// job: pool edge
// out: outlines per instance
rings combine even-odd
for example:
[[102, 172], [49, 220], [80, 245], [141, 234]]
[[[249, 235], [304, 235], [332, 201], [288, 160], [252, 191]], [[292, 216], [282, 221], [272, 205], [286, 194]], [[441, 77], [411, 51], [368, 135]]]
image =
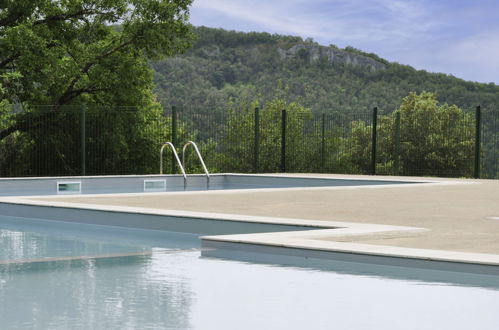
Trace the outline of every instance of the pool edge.
[[[475, 267], [487, 266], [495, 269], [494, 274], [499, 276], [499, 255], [397, 247], [320, 240], [319, 237], [342, 238], [361, 235], [396, 234], [416, 234], [428, 231], [424, 228], [332, 221], [267, 217], [171, 210], [149, 209], [55, 202], [50, 203], [16, 198], [16, 200], [0, 200], [0, 213], [4, 215], [41, 218], [47, 220], [63, 221], [69, 216], [77, 219], [73, 222], [116, 226], [141, 229], [166, 230], [160, 226], [162, 221], [175, 221], [184, 227], [174, 227], [172, 231], [191, 232], [190, 226], [205, 228], [194, 233], [201, 235], [201, 243], [208, 251], [213, 249], [215, 245], [221, 243], [241, 247], [257, 246], [265, 248], [277, 248], [310, 253], [320, 252], [324, 255], [341, 253], [352, 256], [356, 255], [371, 256], [375, 259], [381, 257], [402, 259], [407, 263], [414, 262], [440, 262], [475, 265]], [[221, 234], [204, 231], [210, 225], [202, 220], [222, 222], [225, 226], [242, 224], [263, 224], [281, 227], [291, 226], [308, 227], [310, 230], [259, 232], [255, 233], [248, 229], [242, 234]], [[89, 221], [88, 219], [101, 218], [112, 223]], [[140, 223], [137, 222], [137, 217], [141, 219]], [[123, 223], [116, 223], [117, 219]], [[20, 208], [23, 213], [19, 215]], [[149, 225], [143, 225], [149, 221]], [[329, 255], [326, 259], [331, 259]]]

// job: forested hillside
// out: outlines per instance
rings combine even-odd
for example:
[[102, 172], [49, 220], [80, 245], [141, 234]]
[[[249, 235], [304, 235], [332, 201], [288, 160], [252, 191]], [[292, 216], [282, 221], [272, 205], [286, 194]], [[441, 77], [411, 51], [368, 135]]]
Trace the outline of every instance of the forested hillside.
[[405, 96], [412, 92], [431, 92], [436, 94], [439, 102], [454, 104], [467, 111], [479, 104], [485, 109], [496, 108], [499, 103], [499, 86], [465, 81], [449, 75], [416, 70], [410, 66], [387, 62], [374, 54], [367, 54], [352, 47], [341, 49], [333, 45], [322, 46], [308, 39], [264, 33], [246, 33], [199, 27], [194, 30], [198, 37], [192, 48], [185, 54], [153, 63], [159, 101], [167, 108], [173, 105], [195, 113], [218, 112], [239, 105], [246, 105], [255, 100], [264, 103], [277, 97], [284, 98], [290, 102], [295, 101], [317, 113], [361, 111], [377, 106], [382, 112], [388, 113], [397, 109]]

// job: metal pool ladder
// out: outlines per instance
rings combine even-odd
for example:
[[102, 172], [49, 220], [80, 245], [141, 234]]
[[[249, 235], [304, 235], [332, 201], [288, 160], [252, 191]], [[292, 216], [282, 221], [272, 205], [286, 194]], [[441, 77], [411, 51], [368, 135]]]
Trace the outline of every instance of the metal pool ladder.
[[184, 167], [186, 167], [185, 154], [185, 152], [188, 146], [191, 145], [194, 147], [195, 151], [200, 162], [207, 179], [207, 184], [209, 187], [210, 175], [197, 145], [196, 143], [192, 141], [188, 141], [183, 147], [182, 154], [182, 163]]
[[160, 174], [163, 174], [163, 152], [165, 147], [168, 146], [170, 147], [179, 166], [181, 170], [182, 174], [184, 178], [184, 188], [187, 182], [187, 178], [186, 173], [184, 167], [181, 162], [174, 146], [171, 142], [167, 142], [161, 147], [160, 154]]
[[186, 186], [187, 180], [187, 176], [185, 170], [186, 163], [185, 160], [185, 152], [188, 146], [191, 145], [193, 146], [200, 162], [207, 179], [207, 184], [209, 188], [210, 175], [196, 143], [192, 141], [188, 141], [183, 147], [182, 154], [182, 160], [181, 162], [174, 145], [170, 142], [166, 142], [161, 148], [160, 153], [160, 174], [163, 174], [163, 154], [165, 147], [169, 146], [172, 151], [175, 158], [184, 178], [184, 187]]

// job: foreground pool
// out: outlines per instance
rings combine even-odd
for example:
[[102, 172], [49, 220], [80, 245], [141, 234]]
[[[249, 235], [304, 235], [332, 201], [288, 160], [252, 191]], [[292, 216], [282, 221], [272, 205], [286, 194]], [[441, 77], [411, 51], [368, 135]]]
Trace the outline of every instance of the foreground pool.
[[0, 257], [0, 325], [6, 329], [291, 329], [495, 329], [499, 323], [499, 290], [493, 287], [461, 286], [415, 280], [395, 279], [390, 276], [368, 276], [364, 274], [339, 273], [332, 270], [299, 268], [202, 258], [197, 235], [56, 222], [0, 217], [1, 252]]

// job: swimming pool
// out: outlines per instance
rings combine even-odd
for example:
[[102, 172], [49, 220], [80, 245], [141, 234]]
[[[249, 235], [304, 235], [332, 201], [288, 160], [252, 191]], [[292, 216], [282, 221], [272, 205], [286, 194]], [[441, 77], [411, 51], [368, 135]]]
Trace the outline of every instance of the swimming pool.
[[[64, 329], [133, 329], [137, 328], [172, 329], [338, 328], [353, 329], [375, 328], [392, 329], [448, 328], [457, 329], [471, 328], [492, 329], [498, 321], [499, 263], [495, 255], [473, 255], [443, 251], [399, 249], [321, 240], [322, 236], [333, 237], [387, 233], [398, 235], [416, 235], [427, 229], [386, 225], [322, 221], [140, 208], [122, 206], [79, 204], [71, 201], [88, 198], [98, 199], [113, 198], [163, 198], [219, 195], [224, 196], [236, 194], [245, 198], [249, 192], [270, 194], [311, 189], [317, 192], [380, 189], [402, 187], [419, 187], [450, 183], [434, 183], [429, 180], [390, 180], [223, 174], [211, 178], [209, 187], [205, 176], [190, 176], [184, 193], [183, 178], [176, 176], [91, 177], [16, 179], [0, 179], [0, 205], [0, 323], [10, 329], [39, 328]], [[170, 186], [181, 190], [167, 191]]]
[[378, 186], [425, 183], [423, 181], [381, 180], [341, 179], [310, 177], [300, 177], [269, 175], [219, 174], [212, 174], [209, 179], [202, 175], [189, 175], [186, 180], [181, 176], [177, 175], [113, 176], [77, 177], [29, 178], [6, 178], [0, 179], [0, 196], [47, 195], [101, 194], [122, 193], [143, 193], [193, 191], [207, 190], [276, 189], [302, 189], [324, 187], [333, 187]]
[[[499, 286], [462, 285], [406, 279], [387, 267], [387, 276], [373, 276], [360, 272], [340, 272], [329, 269], [282, 266], [278, 264], [261, 264], [202, 257], [198, 234], [180, 233], [58, 222], [36, 219], [0, 217], [0, 236], [3, 240], [0, 267], [0, 324], [7, 329], [39, 328], [44, 329], [302, 329], [471, 329], [496, 329], [498, 324]], [[443, 276], [452, 279], [456, 274], [444, 271]]]

